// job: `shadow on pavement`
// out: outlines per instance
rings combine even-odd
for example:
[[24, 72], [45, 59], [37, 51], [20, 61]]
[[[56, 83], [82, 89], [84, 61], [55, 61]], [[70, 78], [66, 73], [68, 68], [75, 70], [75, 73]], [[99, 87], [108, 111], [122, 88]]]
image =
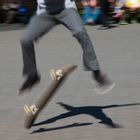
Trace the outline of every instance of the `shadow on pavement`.
[[85, 126], [93, 124], [94, 123], [74, 123], [69, 125], [63, 126], [52, 128], [41, 128], [37, 130], [36, 130], [29, 134], [31, 134], [38, 133], [50, 131], [63, 129], [75, 127]]
[[[116, 105], [100, 106], [90, 106], [74, 107], [73, 106], [60, 102], [58, 103], [56, 104], [58, 104], [64, 108], [64, 109], [68, 111], [69, 112], [64, 113], [54, 117], [38, 123], [36, 123], [32, 126], [36, 126], [52, 123], [58, 120], [74, 116], [78, 115], [85, 114], [89, 115], [97, 119], [101, 120], [102, 121], [98, 122], [106, 125], [111, 128], [121, 128], [122, 126], [113, 122], [113, 120], [106, 115], [103, 111], [105, 109], [120, 107], [133, 106], [140, 105], [140, 103], [124, 104], [120, 105]], [[74, 124], [66, 126], [58, 127], [57, 128], [43, 129], [43, 128], [33, 132], [34, 133], [48, 131], [60, 129], [79, 126], [85, 125], [89, 125], [93, 123], [86, 123], [82, 124], [74, 123]]]

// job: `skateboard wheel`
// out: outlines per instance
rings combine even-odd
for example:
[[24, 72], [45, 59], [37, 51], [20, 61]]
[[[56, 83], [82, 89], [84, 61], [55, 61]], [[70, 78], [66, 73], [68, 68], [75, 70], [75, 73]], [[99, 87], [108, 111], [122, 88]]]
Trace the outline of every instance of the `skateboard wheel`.
[[32, 111], [30, 109], [29, 106], [25, 105], [24, 108], [25, 113], [28, 114]]
[[52, 79], [55, 80], [60, 80], [64, 75], [63, 70], [61, 69], [56, 70], [52, 69], [51, 71], [50, 69], [50, 74]]
[[30, 109], [33, 114], [36, 114], [37, 110], [38, 112], [38, 107], [37, 109], [36, 105], [32, 105], [31, 104]]
[[27, 114], [32, 113], [33, 115], [36, 114], [37, 110], [38, 112], [38, 107], [37, 109], [36, 105], [31, 105], [30, 107], [27, 105], [25, 105], [24, 108], [25, 113]]

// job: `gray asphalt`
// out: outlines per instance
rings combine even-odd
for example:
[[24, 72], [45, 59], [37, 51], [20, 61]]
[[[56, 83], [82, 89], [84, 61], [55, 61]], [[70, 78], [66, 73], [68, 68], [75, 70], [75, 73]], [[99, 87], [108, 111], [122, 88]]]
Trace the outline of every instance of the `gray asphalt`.
[[[140, 25], [136, 23], [129, 25], [123, 25], [107, 30], [97, 30], [97, 26], [86, 26], [88, 32], [94, 44], [97, 55], [103, 72], [105, 72], [110, 78], [116, 82], [116, 87], [108, 94], [101, 96], [94, 92], [94, 87], [95, 87], [91, 78], [91, 73], [84, 70], [82, 62], [82, 51], [80, 46], [67, 29], [62, 26], [58, 26], [52, 30], [53, 31], [46, 35], [36, 44], [36, 52], [38, 67], [42, 76], [41, 83], [24, 96], [20, 98], [17, 95], [17, 90], [23, 81], [22, 72], [22, 59], [19, 40], [24, 30], [23, 28], [16, 28], [1, 26], [0, 29], [0, 103], [0, 140], [103, 140], [138, 140], [140, 136], [140, 55]], [[69, 64], [78, 64], [78, 69], [73, 72], [62, 87], [52, 99], [48, 105], [42, 112], [31, 129], [28, 130], [24, 128], [24, 113], [23, 108], [24, 104], [31, 105], [38, 99], [46, 88], [50, 81], [49, 70], [52, 68], [57, 68]]]

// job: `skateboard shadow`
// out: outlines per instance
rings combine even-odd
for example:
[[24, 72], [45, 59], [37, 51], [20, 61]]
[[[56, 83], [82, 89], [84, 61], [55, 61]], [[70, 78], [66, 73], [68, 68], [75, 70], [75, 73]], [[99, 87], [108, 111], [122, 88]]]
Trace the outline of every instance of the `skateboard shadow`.
[[89, 115], [97, 119], [102, 120], [98, 123], [101, 123], [108, 126], [108, 127], [113, 128], [121, 128], [122, 126], [113, 122], [113, 120], [104, 113], [103, 110], [113, 108], [120, 107], [133, 106], [140, 105], [140, 103], [125, 104], [117, 105], [113, 104], [115, 105], [99, 106], [90, 106], [74, 107], [73, 106], [60, 102], [56, 103], [58, 104], [64, 108], [64, 109], [68, 111], [69, 112], [64, 113], [54, 117], [38, 123], [36, 123], [32, 126], [37, 126], [46, 124], [53, 123], [58, 120], [63, 119], [74, 116], [78, 115], [85, 114]]
[[75, 127], [85, 126], [93, 124], [94, 123], [74, 123], [72, 124], [63, 126], [51, 128], [39, 128], [41, 129], [36, 130], [29, 134], [31, 134], [38, 133], [50, 131], [63, 129]]

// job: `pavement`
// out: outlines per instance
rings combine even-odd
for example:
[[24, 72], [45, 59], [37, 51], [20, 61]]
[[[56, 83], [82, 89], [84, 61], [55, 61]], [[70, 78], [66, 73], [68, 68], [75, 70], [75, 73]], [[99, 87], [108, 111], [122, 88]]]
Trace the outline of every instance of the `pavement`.
[[[24, 27], [19, 28], [0, 26], [0, 107], [0, 140], [138, 140], [140, 136], [140, 62], [139, 64], [140, 56], [140, 24], [135, 23], [130, 25], [123, 25], [107, 30], [97, 30], [97, 26], [85, 26], [94, 45], [95, 49], [102, 71], [106, 73], [110, 78], [116, 82], [116, 85], [112, 91], [105, 95], [99, 95], [94, 92], [94, 82], [91, 78], [91, 73], [84, 70], [82, 60], [82, 51], [80, 46], [76, 40], [66, 28], [60, 25], [56, 27], [50, 32], [37, 42], [36, 47], [35, 46], [38, 68], [42, 76], [41, 83], [35, 87], [23, 97], [18, 97], [17, 90], [23, 81], [22, 72], [22, 58], [20, 44], [20, 38], [24, 31]], [[26, 104], [31, 105], [37, 101], [49, 84], [51, 80], [49, 73], [50, 69], [59, 67], [69, 64], [77, 64], [78, 68], [70, 75], [62, 87], [58, 90], [56, 95], [52, 99], [39, 116], [31, 129], [24, 129], [24, 113], [23, 106]]]

